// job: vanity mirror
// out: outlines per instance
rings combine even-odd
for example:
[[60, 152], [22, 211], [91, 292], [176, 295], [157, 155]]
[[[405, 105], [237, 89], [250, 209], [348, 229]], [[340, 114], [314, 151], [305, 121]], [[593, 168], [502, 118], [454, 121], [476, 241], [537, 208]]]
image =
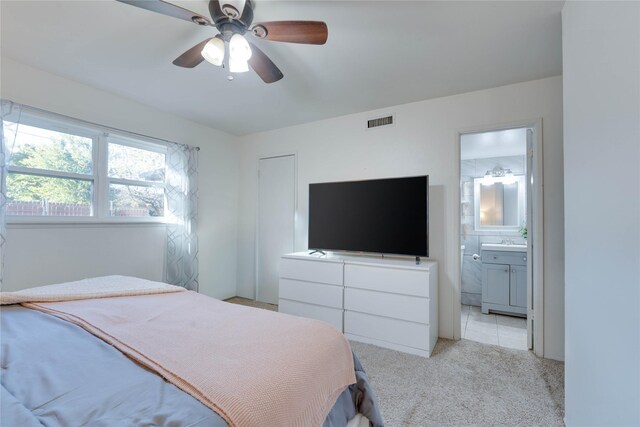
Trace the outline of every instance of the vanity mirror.
[[525, 205], [526, 201], [524, 176], [515, 176], [508, 180], [499, 179], [491, 180], [484, 178], [474, 178], [474, 211], [475, 216], [474, 225], [476, 231], [517, 231], [520, 225], [525, 222]]

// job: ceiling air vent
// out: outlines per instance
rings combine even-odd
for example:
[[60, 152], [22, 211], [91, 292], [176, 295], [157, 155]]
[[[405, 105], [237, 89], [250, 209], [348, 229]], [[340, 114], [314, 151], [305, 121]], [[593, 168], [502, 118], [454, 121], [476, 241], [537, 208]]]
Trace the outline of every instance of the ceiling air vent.
[[392, 126], [394, 123], [394, 118], [393, 114], [388, 116], [379, 118], [371, 119], [367, 121], [367, 129], [369, 129], [386, 126]]

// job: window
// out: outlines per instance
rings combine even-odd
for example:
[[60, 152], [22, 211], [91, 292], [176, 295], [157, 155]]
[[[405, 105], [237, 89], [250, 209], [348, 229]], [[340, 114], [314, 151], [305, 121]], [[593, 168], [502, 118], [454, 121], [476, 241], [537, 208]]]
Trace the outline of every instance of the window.
[[162, 220], [165, 215], [165, 161], [166, 147], [162, 144], [132, 138], [128, 136], [107, 134], [98, 130], [50, 120], [46, 118], [29, 116], [18, 123], [3, 121], [5, 136], [9, 136], [6, 146], [8, 153], [6, 213], [10, 221], [25, 217], [60, 220], [64, 217], [73, 217], [77, 220], [112, 220], [129, 221], [138, 219], [155, 221]]
[[108, 143], [109, 210], [110, 216], [164, 217], [164, 211], [165, 154], [125, 145], [122, 141], [115, 140]]

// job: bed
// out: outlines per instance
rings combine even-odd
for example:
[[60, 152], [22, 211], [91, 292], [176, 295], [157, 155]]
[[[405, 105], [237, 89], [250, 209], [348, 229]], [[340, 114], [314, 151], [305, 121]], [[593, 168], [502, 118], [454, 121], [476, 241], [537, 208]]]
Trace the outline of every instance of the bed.
[[253, 308], [234, 305], [165, 284], [120, 276], [109, 276], [9, 293], [0, 293], [0, 363], [1, 367], [0, 424], [4, 426], [243, 426], [383, 426], [383, 421], [365, 372], [342, 334], [322, 322]]

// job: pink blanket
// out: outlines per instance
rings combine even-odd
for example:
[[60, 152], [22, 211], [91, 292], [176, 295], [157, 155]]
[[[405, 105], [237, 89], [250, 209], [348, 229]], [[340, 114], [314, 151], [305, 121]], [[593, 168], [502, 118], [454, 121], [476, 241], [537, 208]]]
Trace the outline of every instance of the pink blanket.
[[227, 303], [192, 292], [177, 292], [153, 295], [116, 297], [51, 303], [29, 303], [23, 305], [52, 314], [79, 325], [114, 346], [133, 359], [156, 372], [218, 413], [232, 426], [321, 426], [340, 393], [355, 380], [353, 361], [349, 343], [340, 332], [322, 322]]
[[5, 305], [32, 302], [51, 302], [101, 298], [117, 296], [129, 296], [179, 292], [185, 291], [184, 288], [163, 283], [133, 277], [113, 275], [85, 279], [77, 281], [36, 287], [13, 292], [0, 292], [0, 305]]

